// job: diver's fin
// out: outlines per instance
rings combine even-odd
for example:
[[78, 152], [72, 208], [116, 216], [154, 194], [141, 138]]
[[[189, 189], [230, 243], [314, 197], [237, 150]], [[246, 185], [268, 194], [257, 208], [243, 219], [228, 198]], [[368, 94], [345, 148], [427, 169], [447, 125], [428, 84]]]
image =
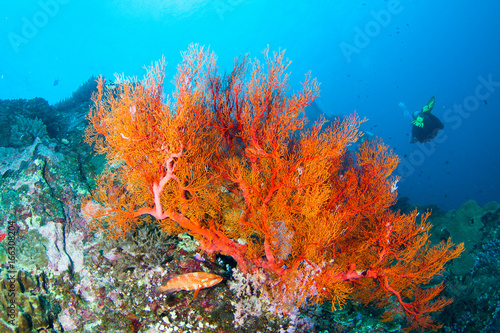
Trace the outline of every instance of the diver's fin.
[[432, 96], [428, 103], [423, 107], [422, 112], [428, 112], [432, 111], [433, 108], [435, 103], [435, 98], [436, 97]]

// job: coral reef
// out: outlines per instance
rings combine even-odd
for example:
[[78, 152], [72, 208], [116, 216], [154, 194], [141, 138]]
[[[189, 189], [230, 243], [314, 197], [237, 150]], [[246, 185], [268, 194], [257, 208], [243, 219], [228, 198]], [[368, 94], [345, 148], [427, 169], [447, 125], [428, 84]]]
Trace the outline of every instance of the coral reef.
[[[60, 310], [59, 306], [50, 292], [47, 287], [47, 277], [43, 271], [38, 271], [32, 274], [22, 271], [18, 271], [12, 280], [5, 279], [6, 269], [0, 267], [0, 331], [4, 333], [25, 332], [38, 332], [48, 330], [53, 326], [58, 314]], [[7, 313], [13, 313], [17, 325], [10, 325]], [[8, 298], [15, 297], [17, 306], [11, 309]], [[11, 292], [16, 296], [11, 296]]]
[[43, 141], [48, 141], [48, 135], [45, 124], [38, 118], [33, 119], [25, 117], [21, 115], [14, 116], [14, 122], [11, 126], [11, 133], [10, 137], [8, 141], [8, 145], [12, 147], [25, 147], [30, 145], [38, 138]]
[[71, 113], [75, 113], [75, 109], [80, 108], [83, 104], [84, 108], [88, 107], [91, 100], [92, 94], [97, 91], [97, 77], [92, 76], [83, 83], [73, 92], [71, 97], [65, 99], [55, 104], [54, 107], [57, 111], [62, 112], [67, 111], [71, 111]]
[[493, 201], [483, 207], [479, 206], [474, 200], [469, 200], [456, 210], [450, 210], [445, 215], [433, 217], [431, 220], [434, 227], [431, 234], [431, 242], [438, 243], [443, 240], [450, 238], [458, 242], [463, 242], [465, 246], [465, 250], [461, 257], [454, 261], [450, 269], [456, 275], [466, 275], [474, 265], [476, 259], [473, 254], [476, 247], [480, 244], [483, 239], [484, 230], [483, 215], [494, 212], [499, 209], [499, 205]]
[[52, 125], [53, 110], [46, 100], [39, 98], [35, 98], [30, 100], [21, 99], [15, 100], [0, 100], [0, 125], [3, 130], [0, 133], [0, 146], [7, 147], [20, 147], [32, 144], [32, 143], [37, 136], [43, 140], [47, 134], [53, 136], [51, 132]]
[[[81, 168], [76, 153], [69, 151], [56, 140], [45, 136], [43, 141], [37, 136], [30, 145], [18, 148], [10, 147], [0, 147], [2, 153], [0, 159], [0, 214], [2, 218], [0, 230], [9, 235], [0, 245], [0, 264], [1, 276], [8, 285], [18, 285], [16, 295], [4, 299], [4, 304], [17, 305], [15, 324], [2, 318], [0, 323], [6, 332], [62, 331], [58, 321], [60, 295], [55, 291], [54, 286], [68, 280], [81, 269], [83, 254], [81, 247], [82, 236], [86, 234], [79, 211], [81, 198], [88, 193], [87, 184], [82, 181]], [[43, 286], [39, 286], [40, 280], [43, 275]], [[20, 118], [24, 116], [15, 115]]]
[[[384, 309], [365, 305], [356, 298], [347, 301], [342, 309], [333, 309], [330, 302], [318, 304], [306, 299], [301, 308], [281, 317], [275, 313], [277, 299], [268, 284], [274, 277], [263, 267], [245, 273], [238, 270], [231, 271], [234, 265], [228, 255], [208, 256], [198, 249], [200, 243], [186, 232], [176, 236], [159, 230], [156, 220], [148, 215], [143, 215], [133, 231], [116, 240], [90, 233], [87, 224], [80, 214], [81, 200], [88, 193], [87, 188], [95, 186], [92, 177], [103, 169], [104, 156], [90, 156], [88, 146], [80, 140], [86, 123], [83, 115], [89, 111], [84, 107], [92, 101], [84, 101], [78, 106], [57, 111], [44, 100], [40, 99], [0, 101], [0, 181], [0, 233], [6, 233], [10, 225], [15, 228], [15, 250], [9, 247], [9, 236], [0, 242], [0, 332], [247, 332], [251, 331], [272, 332], [286, 331], [311, 332], [400, 332], [405, 325], [402, 316], [389, 323], [379, 321]], [[500, 212], [498, 204], [491, 203], [482, 207], [469, 202], [452, 213], [440, 212], [434, 207], [428, 221], [434, 225], [428, 236], [435, 245], [449, 238], [467, 244], [467, 264], [460, 258], [454, 259], [444, 272], [431, 281], [431, 286], [444, 281], [448, 285], [441, 294], [455, 301], [432, 317], [445, 325], [438, 332], [494, 332], [499, 325], [500, 296], [495, 287], [500, 284], [499, 252]], [[201, 271], [223, 275], [227, 280], [214, 287], [202, 290], [194, 300], [192, 292], [181, 291], [170, 295], [157, 295], [153, 290], [178, 274]], [[16, 116], [43, 120], [49, 134], [49, 140], [36, 139], [29, 145], [16, 148], [8, 146], [12, 125]], [[285, 261], [295, 249], [289, 243], [297, 234], [294, 228], [289, 228], [285, 219], [277, 219], [272, 222], [272, 227], [289, 232], [278, 233], [277, 243], [285, 243], [276, 249], [276, 256]], [[17, 316], [12, 326], [5, 316], [11, 303], [6, 292], [12, 285], [16, 295]], [[259, 247], [263, 240], [258, 232], [246, 239]], [[401, 209], [413, 214], [414, 206], [398, 198]], [[220, 189], [223, 196], [235, 191], [235, 186], [226, 183]], [[62, 125], [71, 123], [72, 130], [52, 133], [50, 129], [67, 128]], [[454, 274], [450, 269], [460, 265], [461, 276]], [[355, 162], [355, 153], [346, 152], [345, 157]], [[13, 267], [8, 262], [13, 252], [16, 261]], [[13, 279], [8, 277], [9, 269], [14, 269]], [[417, 209], [424, 215], [429, 207]], [[228, 128], [228, 140], [235, 130]], [[58, 115], [53, 119], [48, 116], [51, 112]], [[344, 180], [350, 180], [344, 172]]]
[[470, 200], [457, 209], [450, 211], [434, 220], [436, 232], [432, 235], [435, 240], [445, 237], [454, 237], [463, 239], [467, 245], [465, 255], [454, 262], [450, 267], [450, 273], [446, 274], [447, 286], [445, 293], [456, 300], [439, 315], [439, 320], [445, 324], [443, 332], [496, 332], [500, 324], [500, 294], [497, 287], [500, 283], [500, 243], [498, 238], [500, 234], [500, 203], [491, 202], [481, 207], [475, 201]]
[[97, 152], [106, 155], [110, 165], [97, 181], [97, 187], [84, 207], [85, 214], [93, 219], [94, 227], [116, 238], [122, 237], [142, 224], [144, 215], [152, 216], [164, 232], [175, 234], [187, 232], [200, 242], [200, 249], [209, 254], [222, 252], [233, 257], [242, 273], [250, 273], [262, 269], [266, 274], [265, 290], [277, 300], [274, 313], [293, 316], [306, 302], [320, 303], [326, 300], [335, 308], [344, 305], [349, 297], [385, 309], [384, 320], [392, 320], [403, 315], [408, 321], [408, 329], [436, 327], [429, 316], [451, 302], [438, 296], [444, 288], [442, 284], [421, 287], [442, 272], [445, 264], [463, 252], [463, 244], [455, 246], [448, 240], [430, 248], [428, 242], [430, 226], [426, 213], [417, 220], [417, 213], [403, 214], [389, 210], [397, 195], [397, 179], [389, 178], [399, 159], [379, 141], [366, 141], [352, 154], [346, 148], [359, 138], [359, 120], [356, 115], [335, 122], [327, 127], [321, 119], [310, 130], [303, 130], [305, 119], [300, 115], [319, 93], [318, 83], [307, 75], [300, 93], [290, 96], [286, 92], [288, 63], [282, 52], [270, 56], [266, 50], [264, 65], [255, 59], [250, 69], [248, 58], [237, 59], [231, 73], [218, 74], [215, 56], [194, 44], [183, 56], [175, 81], [176, 89], [171, 99], [164, 103], [163, 86], [163, 61], [151, 67], [142, 83], [119, 80], [112, 89], [105, 89], [104, 80], [100, 80], [89, 117], [91, 124], [86, 133], [86, 141], [94, 145]]
[[88, 112], [91, 101], [91, 96], [96, 88], [96, 79], [93, 75], [85, 82], [73, 93], [71, 97], [54, 105], [49, 105], [47, 101], [42, 98], [35, 98], [28, 100], [23, 99], [11, 100], [0, 100], [0, 126], [3, 130], [0, 131], [0, 147], [24, 147], [31, 144], [37, 136], [43, 141], [49, 138], [55, 139], [66, 144], [69, 144], [74, 151], [79, 149], [85, 151], [89, 150], [87, 145], [82, 145], [82, 132], [86, 126], [86, 122], [85, 118]]

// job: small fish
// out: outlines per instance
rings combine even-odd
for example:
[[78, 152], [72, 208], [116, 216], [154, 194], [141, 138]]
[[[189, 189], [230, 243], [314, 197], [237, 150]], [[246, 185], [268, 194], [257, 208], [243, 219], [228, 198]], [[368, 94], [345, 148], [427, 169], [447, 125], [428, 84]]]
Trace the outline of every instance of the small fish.
[[189, 273], [177, 276], [167, 281], [165, 285], [157, 287], [156, 290], [157, 293], [170, 293], [182, 290], [191, 291], [195, 291], [193, 298], [196, 297], [200, 289], [208, 288], [218, 284], [223, 280], [222, 276], [210, 273], [200, 272], [195, 272], [193, 273]]
[[53, 85], [53, 86], [57, 86], [59, 83], [59, 79], [55, 79]]
[[6, 235], [5, 232], [4, 234], [0, 234], [0, 242], [1, 242], [5, 239]]

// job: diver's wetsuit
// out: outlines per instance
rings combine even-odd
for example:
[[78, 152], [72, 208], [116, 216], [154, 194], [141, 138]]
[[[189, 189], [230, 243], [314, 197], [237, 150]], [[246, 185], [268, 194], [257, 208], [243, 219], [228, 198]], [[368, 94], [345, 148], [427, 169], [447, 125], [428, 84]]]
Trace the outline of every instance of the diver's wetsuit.
[[418, 116], [423, 117], [423, 127], [413, 125], [412, 128], [411, 143], [419, 142], [424, 143], [429, 141], [436, 137], [438, 131], [444, 128], [444, 124], [435, 116], [429, 112], [414, 111], [413, 116], [415, 120]]

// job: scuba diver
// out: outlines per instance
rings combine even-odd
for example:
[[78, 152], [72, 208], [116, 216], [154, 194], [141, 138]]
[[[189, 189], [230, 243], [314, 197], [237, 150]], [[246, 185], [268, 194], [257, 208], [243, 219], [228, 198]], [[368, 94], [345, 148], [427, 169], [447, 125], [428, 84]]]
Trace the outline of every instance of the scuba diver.
[[[412, 131], [410, 143], [414, 143], [418, 142], [423, 143], [427, 142], [435, 138], [439, 130], [443, 129], [444, 127], [443, 123], [435, 116], [431, 112], [434, 106], [435, 102], [435, 97], [433, 96], [429, 101], [422, 109], [421, 111], [417, 111], [413, 112], [412, 117]], [[400, 107], [405, 111], [405, 115], [409, 116], [409, 113], [404, 103], [400, 103]]]

